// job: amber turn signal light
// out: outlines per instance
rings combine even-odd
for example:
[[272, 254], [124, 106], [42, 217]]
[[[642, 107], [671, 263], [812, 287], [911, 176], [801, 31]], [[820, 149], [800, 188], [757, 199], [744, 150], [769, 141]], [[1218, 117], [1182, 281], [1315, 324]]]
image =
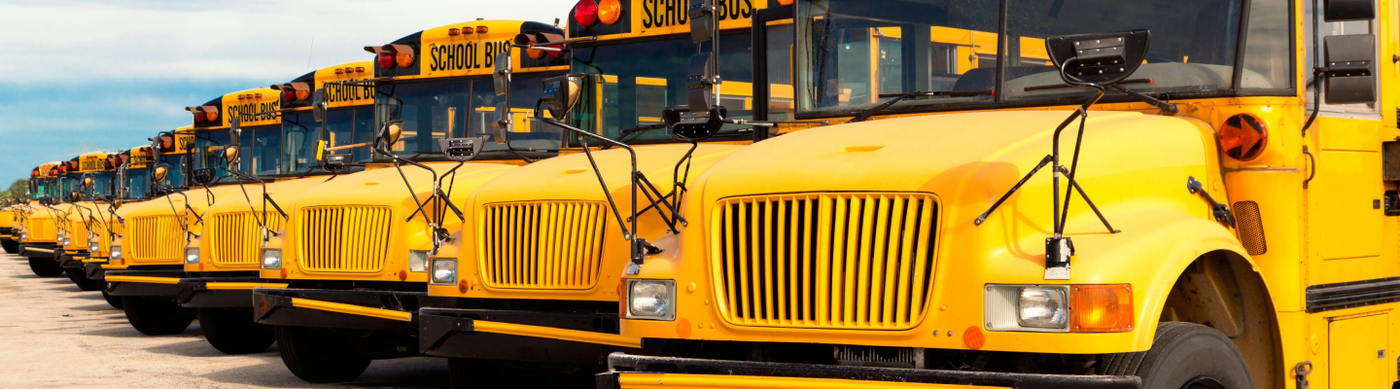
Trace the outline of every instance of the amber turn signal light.
[[1134, 319], [1133, 298], [1130, 286], [1126, 284], [1116, 285], [1076, 285], [1071, 288], [1071, 332], [1091, 333], [1114, 332], [1124, 332], [1133, 330]]

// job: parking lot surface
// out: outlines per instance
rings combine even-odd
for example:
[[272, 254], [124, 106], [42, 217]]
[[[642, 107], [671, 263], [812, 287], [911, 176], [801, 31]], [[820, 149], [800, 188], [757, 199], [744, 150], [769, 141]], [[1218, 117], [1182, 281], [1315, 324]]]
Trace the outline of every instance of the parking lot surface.
[[371, 387], [378, 388], [435, 388], [448, 386], [447, 360], [431, 358], [413, 358], [375, 361], [359, 379], [353, 382], [333, 385], [313, 385], [299, 380], [284, 367], [274, 347], [266, 352], [248, 355], [224, 355], [207, 344], [196, 322], [182, 334], [167, 336], [144, 336], [128, 325], [122, 311], [114, 309], [106, 303], [99, 292], [82, 292], [66, 277], [40, 278], [33, 275], [23, 257], [0, 253], [0, 388], [23, 387], [230, 388], [251, 387], [300, 388]]

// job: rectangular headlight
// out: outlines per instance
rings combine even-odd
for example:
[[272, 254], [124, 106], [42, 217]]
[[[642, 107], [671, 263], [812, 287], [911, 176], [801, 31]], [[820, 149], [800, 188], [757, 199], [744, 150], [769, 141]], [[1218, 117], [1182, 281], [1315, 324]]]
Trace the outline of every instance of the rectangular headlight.
[[282, 268], [281, 257], [281, 253], [280, 249], [262, 249], [262, 255], [261, 268], [267, 270], [279, 270]]
[[420, 250], [409, 250], [409, 265], [408, 270], [411, 272], [421, 273], [427, 271], [429, 251]]
[[198, 248], [185, 248], [185, 265], [196, 265], [200, 263], [200, 256]]
[[95, 254], [100, 252], [100, 242], [94, 240], [90, 240], [88, 244], [88, 250], [90, 254]]
[[984, 311], [986, 330], [993, 331], [1048, 332], [1069, 332], [1069, 285], [988, 285], [986, 289]]
[[674, 280], [662, 280], [628, 279], [626, 306], [627, 318], [634, 319], [659, 320], [674, 321], [675, 313], [675, 284]]
[[457, 282], [457, 260], [454, 258], [431, 258], [431, 265], [432, 271], [430, 279], [431, 283], [435, 285], [455, 285]]
[[110, 249], [111, 251], [109, 259], [114, 260], [119, 260], [123, 259], [122, 256], [122, 247], [113, 245]]

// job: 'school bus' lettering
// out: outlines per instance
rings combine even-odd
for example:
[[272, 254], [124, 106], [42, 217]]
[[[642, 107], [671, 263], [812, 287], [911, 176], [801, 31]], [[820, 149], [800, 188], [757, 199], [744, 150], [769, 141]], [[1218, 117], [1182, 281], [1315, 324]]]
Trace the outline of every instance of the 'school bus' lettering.
[[273, 102], [253, 103], [242, 104], [229, 106], [228, 110], [231, 114], [236, 115], [243, 124], [249, 124], [255, 122], [274, 120], [278, 118], [276, 112], [279, 108], [280, 101], [271, 101]]
[[[665, 27], [686, 25], [688, 21], [687, 11], [689, 7], [689, 0], [641, 0], [642, 10], [641, 20], [643, 28]], [[751, 18], [754, 8], [751, 0], [719, 0], [718, 5], [718, 20], [745, 19]]]
[[437, 45], [430, 48], [429, 70], [433, 72], [447, 70], [465, 70], [494, 68], [494, 62], [496, 55], [509, 49], [510, 41], [500, 41], [498, 42], [477, 42]]

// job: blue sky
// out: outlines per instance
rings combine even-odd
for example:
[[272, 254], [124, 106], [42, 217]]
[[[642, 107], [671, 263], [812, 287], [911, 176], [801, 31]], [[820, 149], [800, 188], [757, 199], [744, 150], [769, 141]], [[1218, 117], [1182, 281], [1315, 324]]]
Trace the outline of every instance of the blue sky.
[[362, 46], [384, 43], [423, 29], [481, 18], [527, 20], [550, 23], [565, 18], [576, 0], [545, 0], [377, 1], [341, 0], [249, 1], [66, 0], [24, 1], [0, 0], [0, 47], [6, 47], [0, 61], [0, 184], [1, 190], [39, 164], [100, 150], [111, 151], [139, 146], [157, 132], [189, 124], [192, 119], [182, 108], [202, 103], [226, 93], [288, 81], [311, 70], [340, 63], [371, 59]]

